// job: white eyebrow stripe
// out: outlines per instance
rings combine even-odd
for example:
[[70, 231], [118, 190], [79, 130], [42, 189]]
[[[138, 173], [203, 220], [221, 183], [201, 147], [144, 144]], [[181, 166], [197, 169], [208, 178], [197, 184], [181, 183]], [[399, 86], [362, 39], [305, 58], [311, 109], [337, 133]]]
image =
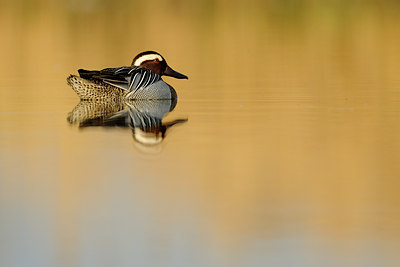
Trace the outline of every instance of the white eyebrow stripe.
[[158, 59], [159, 61], [163, 61], [162, 57], [160, 55], [156, 54], [146, 54], [148, 55], [144, 55], [135, 60], [134, 64], [135, 66], [139, 66], [145, 61], [151, 60], [155, 60]]

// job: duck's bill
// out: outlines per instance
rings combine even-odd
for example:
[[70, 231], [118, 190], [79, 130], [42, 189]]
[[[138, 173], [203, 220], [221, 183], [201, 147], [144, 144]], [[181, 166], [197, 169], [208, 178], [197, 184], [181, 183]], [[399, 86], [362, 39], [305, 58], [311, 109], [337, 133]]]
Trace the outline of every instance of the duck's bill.
[[168, 65], [164, 73], [164, 75], [169, 76], [180, 79], [187, 79], [189, 78], [185, 75], [175, 71], [171, 68]]

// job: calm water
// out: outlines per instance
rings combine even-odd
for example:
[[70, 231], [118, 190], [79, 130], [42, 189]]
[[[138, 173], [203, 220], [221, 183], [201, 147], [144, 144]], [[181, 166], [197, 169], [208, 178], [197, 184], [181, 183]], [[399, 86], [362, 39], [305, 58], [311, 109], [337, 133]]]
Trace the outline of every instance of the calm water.
[[[0, 2], [0, 28], [2, 32], [0, 74], [0, 266], [400, 266], [400, 218], [400, 6], [393, 1], [364, 1], [363, 5], [350, 1], [329, 1], [321, 5], [316, 1], [213, 1], [187, 3], [183, 1], [72, 1], [32, 2], [23, 1]], [[145, 50], [155, 50], [162, 53], [171, 67], [189, 76], [189, 80], [163, 79], [176, 89], [179, 99], [173, 111], [168, 113], [171, 103], [156, 103], [153, 115], [162, 120], [166, 138], [157, 135], [145, 136], [125, 125], [111, 127], [96, 119], [95, 113], [136, 112], [143, 109], [140, 104], [112, 107], [79, 103], [79, 99], [66, 83], [65, 78], [79, 68], [93, 69], [128, 65], [136, 54]]]

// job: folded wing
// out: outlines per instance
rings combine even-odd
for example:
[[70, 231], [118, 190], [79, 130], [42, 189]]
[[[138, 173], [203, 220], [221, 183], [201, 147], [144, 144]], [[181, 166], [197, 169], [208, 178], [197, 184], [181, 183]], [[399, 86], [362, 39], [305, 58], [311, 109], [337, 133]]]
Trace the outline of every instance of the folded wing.
[[150, 70], [140, 67], [119, 67], [117, 68], [108, 68], [98, 71], [92, 71], [81, 69], [78, 70], [80, 77], [85, 79], [92, 80], [97, 80], [125, 90], [134, 91], [138, 90], [140, 88], [144, 88], [160, 80], [161, 76], [155, 73]]

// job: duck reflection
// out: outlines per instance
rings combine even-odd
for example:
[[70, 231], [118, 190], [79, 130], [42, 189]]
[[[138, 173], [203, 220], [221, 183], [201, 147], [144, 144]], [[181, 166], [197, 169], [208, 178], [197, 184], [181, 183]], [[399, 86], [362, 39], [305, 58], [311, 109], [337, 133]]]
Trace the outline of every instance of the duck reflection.
[[134, 139], [139, 143], [148, 146], [156, 145], [162, 142], [166, 135], [167, 130], [173, 126], [187, 121], [187, 119], [178, 119], [168, 122], [162, 122], [163, 118], [174, 109], [177, 103], [177, 99], [171, 99], [167, 100], [130, 100], [114, 102], [98, 101], [81, 101], [69, 114], [67, 119], [70, 124], [78, 124], [79, 128], [92, 127], [98, 126], [103, 127], [131, 127]]

